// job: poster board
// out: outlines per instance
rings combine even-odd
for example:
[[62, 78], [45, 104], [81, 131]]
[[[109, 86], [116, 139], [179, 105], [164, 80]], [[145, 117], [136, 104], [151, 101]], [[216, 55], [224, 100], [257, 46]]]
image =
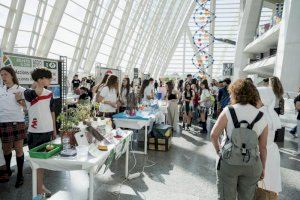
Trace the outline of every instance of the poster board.
[[[20, 84], [23, 85], [29, 85], [33, 83], [33, 81], [31, 77], [31, 73], [35, 68], [40, 67], [47, 67], [52, 73], [52, 79], [51, 84], [59, 84], [58, 69], [58, 60], [55, 60], [43, 58], [29, 56], [16, 54], [6, 53], [4, 51], [3, 55], [9, 57], [9, 58], [18, 78]], [[1, 62], [3, 62], [2, 59]], [[0, 65], [3, 66], [3, 64]]]
[[95, 75], [96, 83], [98, 83], [103, 79], [104, 75], [108, 73], [111, 74], [115, 75], [119, 78], [118, 79], [120, 83], [122, 77], [121, 76], [121, 72], [119, 69], [105, 68], [100, 66], [102, 65], [97, 66], [96, 64], [95, 71]]
[[223, 76], [232, 76], [233, 74], [233, 63], [223, 63]]

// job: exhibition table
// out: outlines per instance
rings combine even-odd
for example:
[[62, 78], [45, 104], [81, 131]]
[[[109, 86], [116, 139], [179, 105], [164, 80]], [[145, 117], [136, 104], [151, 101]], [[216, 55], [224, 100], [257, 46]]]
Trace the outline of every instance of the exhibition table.
[[[154, 122], [162, 118], [161, 115], [165, 115], [158, 110], [156, 112], [144, 111], [137, 111], [136, 115], [135, 116], [131, 116], [127, 115], [124, 113], [120, 113], [113, 115], [113, 119], [114, 123], [116, 126], [116, 128], [125, 128], [135, 130], [140, 130], [144, 128], [145, 127], [144, 135], [145, 135], [144, 147], [144, 151], [143, 152], [139, 151], [134, 151], [134, 153], [148, 154], [147, 153], [147, 144], [148, 136], [147, 138], [148, 131], [151, 131]], [[163, 117], [164, 121], [165, 117]], [[149, 125], [149, 130], [148, 128]]]
[[[114, 144], [107, 145], [108, 149], [107, 151], [102, 151], [98, 150], [96, 145], [92, 144], [89, 147], [89, 154], [86, 159], [82, 160], [76, 157], [61, 157], [60, 154], [47, 159], [40, 159], [28, 157], [32, 170], [32, 185], [33, 197], [37, 196], [37, 169], [41, 168], [42, 169], [46, 169], [56, 171], [63, 171], [84, 170], [89, 173], [89, 199], [93, 200], [94, 186], [94, 177], [97, 173], [99, 168], [104, 164], [106, 160], [109, 156], [112, 151], [117, 149], [121, 145], [125, 142], [125, 150], [126, 154], [125, 161], [125, 177], [128, 178], [128, 170], [129, 148], [129, 142], [133, 131], [126, 131], [122, 138], [117, 140], [119, 141]], [[90, 152], [93, 151], [93, 153]]]

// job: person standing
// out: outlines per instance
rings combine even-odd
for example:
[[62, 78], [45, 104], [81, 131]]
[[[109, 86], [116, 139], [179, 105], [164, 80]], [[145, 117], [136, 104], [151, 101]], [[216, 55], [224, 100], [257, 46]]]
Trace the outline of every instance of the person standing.
[[[284, 113], [284, 105], [281, 104], [284, 104], [283, 95], [284, 93], [283, 88], [281, 82], [278, 77], [276, 77], [274, 76], [269, 78], [269, 85], [272, 89], [276, 97], [276, 101], [274, 110], [275, 110], [278, 115], [283, 115]], [[283, 109], [282, 107], [283, 105]]]
[[156, 79], [154, 85], [155, 92], [158, 92], [158, 83]]
[[106, 85], [103, 87], [101, 91], [98, 99], [101, 104], [100, 107], [100, 115], [103, 116], [111, 118], [113, 114], [115, 114], [118, 107], [119, 106], [118, 101], [118, 87], [119, 89], [118, 82], [118, 77], [114, 75], [110, 75], [108, 78]]
[[294, 100], [295, 107], [297, 112], [298, 110], [297, 121], [297, 126], [296, 130], [297, 128], [298, 143], [298, 154], [300, 154], [300, 89], [299, 87], [299, 93], [298, 95]]
[[274, 141], [275, 135], [275, 131], [281, 127], [280, 118], [274, 110], [275, 102], [276, 102], [276, 98], [273, 91], [270, 87], [257, 87], [260, 96], [260, 100], [258, 107], [262, 107], [259, 110], [263, 112], [268, 124], [268, 130], [267, 149], [268, 155], [266, 161], [265, 173], [264, 182], [264, 188], [267, 190], [272, 191], [278, 194], [278, 193], [282, 191], [281, 181], [280, 162], [280, 155], [279, 150], [277, 145]]
[[148, 101], [152, 99], [154, 99], [154, 95], [153, 88], [151, 85], [150, 80], [144, 80], [140, 91], [140, 96], [142, 99], [142, 101]]
[[200, 124], [202, 128], [201, 134], [202, 133], [207, 133], [207, 121], [208, 109], [209, 109], [211, 105], [210, 104], [210, 94], [208, 85], [207, 81], [202, 81], [200, 85], [202, 91], [201, 94], [199, 104], [200, 102]]
[[74, 76], [72, 82], [72, 88], [75, 94], [75, 91], [79, 88], [81, 81], [79, 79], [77, 74], [75, 75]]
[[230, 104], [230, 96], [228, 90], [228, 86], [230, 85], [231, 81], [229, 78], [227, 78], [222, 81], [223, 85], [223, 88], [220, 89], [218, 95], [218, 113], [221, 113], [224, 108], [228, 105]]
[[99, 99], [98, 99], [102, 89], [104, 88], [102, 87], [105, 87], [107, 81], [109, 76], [110, 76], [109, 74], [105, 74], [101, 82], [96, 85], [92, 88], [93, 96], [93, 102], [99, 102]]
[[193, 107], [193, 100], [195, 95], [193, 89], [192, 91], [191, 86], [187, 81], [185, 84], [183, 95], [183, 109], [184, 107], [183, 116], [183, 129], [185, 129], [189, 131], [191, 126], [192, 115]]
[[[50, 70], [44, 67], [40, 67], [33, 70], [31, 74], [32, 78], [34, 82], [33, 87], [24, 91], [24, 95], [29, 117], [28, 138], [28, 146], [30, 150], [42, 144], [47, 143], [56, 138], [56, 129], [55, 106], [52, 92], [44, 88], [49, 86], [52, 78], [52, 74]], [[51, 192], [44, 186], [44, 169], [37, 169], [37, 193], [46, 196], [47, 198], [51, 196]]]
[[178, 123], [179, 119], [178, 104], [178, 91], [174, 88], [174, 84], [173, 81], [169, 81], [166, 83], [167, 89], [167, 99], [168, 103], [167, 112], [167, 123], [173, 127], [174, 132], [178, 132]]
[[16, 152], [16, 158], [18, 171], [17, 178], [15, 185], [16, 188], [20, 187], [24, 183], [23, 170], [24, 159], [23, 146], [23, 142], [26, 137], [26, 133], [24, 113], [21, 107], [25, 106], [23, 93], [25, 90], [23, 87], [19, 86], [18, 80], [15, 71], [10, 67], [3, 67], [0, 71], [2, 79], [5, 85], [1, 90], [0, 95], [0, 134], [3, 146], [3, 150], [5, 159], [7, 172], [10, 177], [13, 174], [10, 167], [12, 155], [12, 149], [14, 148]]
[[121, 90], [120, 95], [120, 100], [119, 98], [121, 106], [120, 108], [120, 112], [124, 112], [126, 110], [127, 106], [127, 102], [128, 96], [130, 92], [130, 80], [127, 76], [127, 78], [124, 78], [122, 82]]
[[[236, 200], [253, 200], [254, 198], [257, 182], [265, 177], [265, 168], [267, 153], [268, 124], [264, 115], [256, 107], [259, 100], [259, 94], [255, 86], [248, 81], [240, 79], [230, 85], [229, 90], [231, 97], [232, 106], [224, 108], [224, 109], [218, 118], [211, 132], [211, 141], [218, 156], [217, 159], [217, 178], [218, 200]], [[238, 143], [238, 138], [243, 138], [244, 143], [241, 152], [237, 148], [233, 148], [232, 139], [234, 138], [235, 143]], [[219, 138], [226, 129], [226, 133], [224, 142], [220, 145]], [[250, 149], [245, 149], [246, 147], [250, 147], [253, 142], [254, 146]], [[241, 129], [243, 126], [247, 122], [247, 128]], [[245, 139], [248, 135], [250, 140]], [[250, 160], [251, 162], [247, 164]]]

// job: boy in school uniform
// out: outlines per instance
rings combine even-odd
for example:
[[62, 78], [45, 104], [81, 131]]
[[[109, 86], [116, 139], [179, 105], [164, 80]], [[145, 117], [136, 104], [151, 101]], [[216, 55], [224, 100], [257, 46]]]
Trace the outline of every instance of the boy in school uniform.
[[[32, 78], [34, 81], [33, 87], [24, 91], [25, 102], [28, 109], [29, 118], [28, 137], [28, 145], [30, 149], [45, 143], [50, 142], [51, 138], [54, 139], [56, 138], [56, 134], [55, 113], [54, 114], [55, 107], [53, 99], [53, 95], [51, 91], [44, 88], [50, 85], [52, 77], [51, 71], [46, 68], [42, 67], [43, 68], [36, 68], [31, 74]], [[37, 193], [49, 197], [51, 196], [51, 192], [44, 187], [43, 181], [44, 169], [38, 169], [37, 174]]]

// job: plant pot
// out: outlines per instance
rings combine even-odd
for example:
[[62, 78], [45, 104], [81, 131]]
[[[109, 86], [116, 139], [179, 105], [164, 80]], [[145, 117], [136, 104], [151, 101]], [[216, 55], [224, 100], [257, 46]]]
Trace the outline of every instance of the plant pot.
[[64, 137], [69, 137], [70, 141], [70, 145], [73, 147], [78, 145], [75, 137], [75, 133], [77, 133], [77, 130], [76, 132], [72, 130], [68, 130], [70, 131], [60, 131], [61, 135], [61, 143], [63, 143], [62, 141]]

